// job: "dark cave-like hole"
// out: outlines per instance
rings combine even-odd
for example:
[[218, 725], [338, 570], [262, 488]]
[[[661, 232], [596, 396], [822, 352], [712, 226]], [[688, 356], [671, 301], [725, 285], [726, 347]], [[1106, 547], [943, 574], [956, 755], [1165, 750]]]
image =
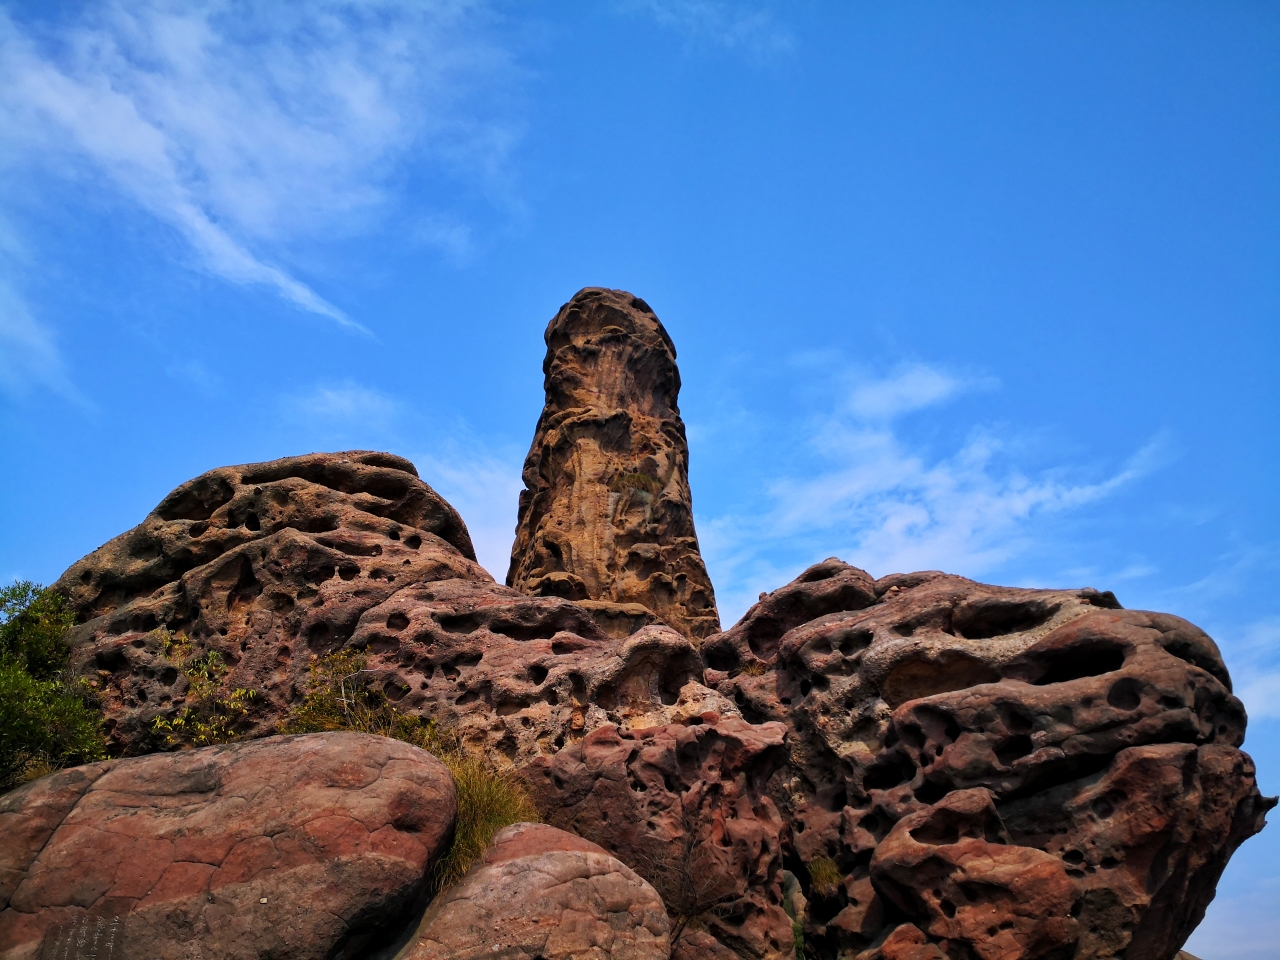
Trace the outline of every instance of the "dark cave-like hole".
[[1036, 658], [1044, 668], [1039, 677], [1033, 681], [1037, 685], [1048, 685], [1067, 682], [1091, 676], [1097, 676], [1112, 672], [1121, 668], [1125, 660], [1124, 649], [1116, 643], [1100, 642], [1061, 650], [1057, 650]]
[[1020, 734], [1003, 739], [997, 746], [994, 751], [998, 761], [1002, 766], [1009, 767], [1017, 760], [1028, 755], [1033, 752], [1034, 746], [1030, 737], [1024, 734]]
[[900, 755], [879, 759], [867, 772], [863, 780], [863, 789], [876, 789], [883, 790], [890, 789], [910, 780], [915, 775], [915, 768], [909, 759]]

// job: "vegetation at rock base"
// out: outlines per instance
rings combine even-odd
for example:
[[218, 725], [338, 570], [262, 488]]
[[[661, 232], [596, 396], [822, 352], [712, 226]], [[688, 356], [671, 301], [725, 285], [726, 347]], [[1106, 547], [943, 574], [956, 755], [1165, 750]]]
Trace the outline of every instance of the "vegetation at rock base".
[[308, 693], [281, 727], [281, 733], [300, 733], [349, 730], [394, 738], [422, 748], [439, 758], [451, 771], [457, 791], [457, 814], [451, 847], [434, 869], [433, 884], [439, 891], [463, 877], [503, 827], [520, 822], [540, 822], [540, 814], [523, 788], [513, 779], [497, 771], [485, 758], [467, 752], [457, 737], [434, 720], [398, 710], [377, 685], [361, 651], [346, 650], [315, 659], [309, 669]]
[[100, 714], [92, 688], [82, 679], [72, 675], [69, 669], [70, 651], [65, 635], [76, 619], [59, 594], [28, 581], [18, 581], [0, 590], [0, 791], [66, 765], [89, 762], [105, 757]]
[[243, 688], [224, 690], [222, 682], [228, 667], [218, 651], [197, 652], [188, 638], [181, 634], [173, 635], [165, 627], [151, 632], [161, 642], [164, 657], [176, 665], [187, 681], [188, 687], [182, 710], [172, 717], [156, 717], [152, 726], [169, 747], [187, 746], [198, 747], [230, 742], [241, 735], [240, 728], [248, 717], [250, 701], [257, 695], [255, 690]]

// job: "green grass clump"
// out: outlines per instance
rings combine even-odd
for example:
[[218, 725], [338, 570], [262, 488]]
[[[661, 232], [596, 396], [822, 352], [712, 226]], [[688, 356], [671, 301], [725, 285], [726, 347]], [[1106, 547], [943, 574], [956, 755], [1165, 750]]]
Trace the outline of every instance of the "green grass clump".
[[502, 828], [519, 822], [540, 822], [541, 818], [528, 794], [512, 779], [496, 772], [483, 759], [461, 753], [440, 755], [440, 759], [449, 767], [456, 786], [458, 808], [454, 838], [449, 850], [436, 867], [434, 882], [439, 889], [444, 889], [461, 879], [489, 846], [494, 835]]
[[102, 759], [106, 754], [95, 694], [83, 679], [73, 675], [69, 669], [70, 651], [65, 635], [76, 619], [59, 594], [28, 581], [19, 581], [0, 589], [0, 791], [64, 766]]
[[487, 758], [467, 751], [456, 736], [432, 719], [400, 711], [371, 680], [363, 652], [349, 649], [318, 658], [310, 666], [307, 694], [280, 729], [284, 733], [355, 731], [397, 739], [431, 752], [448, 767], [456, 785], [457, 814], [452, 845], [436, 866], [431, 882], [438, 891], [458, 881], [482, 855], [498, 830], [518, 822], [540, 822], [540, 815], [525, 790], [512, 778], [496, 770]]

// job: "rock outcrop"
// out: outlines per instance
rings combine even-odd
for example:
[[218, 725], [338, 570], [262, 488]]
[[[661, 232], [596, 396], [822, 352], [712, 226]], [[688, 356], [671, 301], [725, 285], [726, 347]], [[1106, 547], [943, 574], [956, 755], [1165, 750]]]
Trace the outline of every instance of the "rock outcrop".
[[319, 656], [352, 649], [365, 653], [369, 679], [404, 711], [442, 720], [470, 747], [513, 769], [553, 753], [601, 725], [650, 726], [679, 721], [712, 709], [736, 715], [737, 707], [700, 685], [703, 665], [693, 641], [662, 624], [644, 626], [620, 640], [602, 630], [596, 611], [557, 597], [530, 597], [495, 583], [472, 559], [466, 528], [452, 510], [399, 458], [365, 452], [309, 456], [215, 470], [175, 489], [141, 524], [72, 566], [57, 583], [84, 621], [72, 630], [73, 661], [94, 683], [102, 699], [115, 754], [129, 755], [165, 748], [154, 722], [178, 717], [193, 695], [181, 661], [213, 657], [224, 666], [217, 679], [220, 695], [252, 690], [238, 732], [248, 736], [272, 734], [306, 693], [309, 668]]
[[934, 572], [873, 579], [859, 569], [829, 559], [763, 599], [734, 628], [705, 642], [706, 680], [753, 722], [779, 721], [787, 725], [790, 759], [771, 787], [789, 822], [791, 844], [807, 878], [834, 867], [840, 882], [810, 883], [807, 940], [823, 956], [868, 950], [867, 956], [1146, 958], [1171, 957], [1199, 922], [1230, 854], [1260, 827], [1274, 801], [1259, 796], [1250, 759], [1240, 751], [1246, 718], [1215, 645], [1203, 632], [1175, 616], [1123, 610], [1109, 592], [1001, 589]]
[[569, 833], [541, 824], [517, 824], [499, 831], [483, 859], [460, 882], [437, 898], [425, 916], [415, 941], [404, 955], [406, 960], [480, 960], [494, 957], [527, 960], [669, 960], [669, 922], [661, 899], [651, 886], [599, 846]]
[[628, 731], [606, 724], [550, 760], [540, 759], [526, 771], [535, 799], [553, 824], [594, 840], [613, 852], [653, 884], [677, 919], [701, 918], [715, 937], [741, 957], [780, 960], [793, 956], [791, 923], [783, 910], [781, 885], [783, 822], [766, 791], [766, 783], [786, 759], [785, 728], [780, 722], [755, 725], [709, 712], [686, 722]]
[[[463, 521], [400, 457], [368, 452], [312, 455], [212, 471], [176, 489], [138, 526], [72, 566], [57, 584], [82, 621], [72, 630], [73, 662], [98, 688], [116, 756], [165, 749], [155, 721], [175, 719], [195, 695], [192, 662], [223, 692], [253, 690], [235, 733], [270, 736], [302, 698], [316, 658], [354, 649], [364, 655], [367, 682], [408, 713], [436, 718], [470, 749], [526, 781], [550, 824], [598, 844], [658, 890], [670, 915], [673, 957], [790, 959], [794, 916], [810, 960], [1169, 960], [1202, 917], [1228, 859], [1277, 801], [1261, 797], [1243, 743], [1246, 717], [1214, 642], [1178, 617], [1123, 609], [1109, 592], [999, 588], [932, 571], [875, 578], [834, 558], [809, 568], [722, 633], [693, 526], [674, 346], [646, 304], [620, 291], [585, 289], [547, 327], [546, 402], [528, 461], [507, 587], [478, 567]], [[25, 958], [61, 923], [63, 937], [109, 936], [106, 902], [115, 872], [40, 870], [75, 823], [131, 796], [163, 835], [174, 810], [223, 810], [233, 794], [167, 786], [201, 756], [240, 770], [237, 851], [279, 836], [257, 805], [297, 770], [265, 772], [244, 746], [68, 770], [3, 798], [0, 833], [19, 837], [19, 853], [0, 863], [1, 939]], [[664, 938], [645, 887], [606, 856], [553, 832], [527, 828], [504, 839], [466, 888], [436, 903], [415, 949], [462, 956], [487, 945], [516, 958], [595, 950], [645, 958]], [[223, 859], [163, 860], [162, 884], [124, 870], [141, 945], [174, 957], [214, 914], [192, 894]], [[378, 904], [334, 899], [305, 934], [326, 957], [364, 948], [371, 917], [399, 912], [429, 851], [408, 856], [368, 883]], [[281, 913], [261, 946], [274, 956], [305, 956]], [[250, 945], [260, 907], [253, 899], [224, 935]], [[378, 837], [430, 832], [408, 813], [381, 829], [359, 820]], [[156, 800], [142, 784], [100, 792], [133, 769], [158, 778]], [[338, 862], [296, 860], [333, 897], [325, 872], [349, 869]], [[383, 779], [334, 772], [356, 799]], [[252, 749], [299, 750], [297, 738], [263, 741]], [[294, 857], [289, 842], [273, 839], [263, 857]], [[513, 877], [518, 894], [500, 894], [497, 877]]]
[[140, 524], [71, 566], [56, 584], [82, 622], [72, 631], [73, 664], [96, 684], [107, 713], [112, 753], [128, 755], [159, 748], [152, 726], [155, 717], [174, 713], [188, 689], [159, 628], [191, 642], [195, 651], [215, 654], [229, 668], [223, 686], [257, 691], [241, 731], [252, 736], [271, 732], [304, 688], [310, 656], [341, 648], [363, 613], [409, 583], [455, 578], [493, 582], [476, 561], [467, 530], [458, 514], [417, 476], [412, 463], [386, 453], [360, 452], [317, 454], [213, 470], [174, 489]]
[[0, 797], [0, 954], [7, 960], [65, 956], [152, 960], [194, 957], [341, 958], [359, 956], [389, 940], [408, 921], [423, 894], [428, 868], [448, 842], [455, 815], [455, 787], [446, 767], [428, 754], [400, 742], [358, 734], [339, 733], [279, 738], [93, 764], [52, 774]]
[[700, 639], [720, 630], [713, 590], [699, 551], [692, 513], [686, 435], [677, 404], [680, 383], [674, 344], [653, 311], [640, 299], [622, 291], [586, 287], [565, 304], [546, 328], [545, 402], [524, 467], [518, 522], [507, 584], [525, 593], [587, 602], [625, 636], [644, 622], [647, 613], [691, 638]]

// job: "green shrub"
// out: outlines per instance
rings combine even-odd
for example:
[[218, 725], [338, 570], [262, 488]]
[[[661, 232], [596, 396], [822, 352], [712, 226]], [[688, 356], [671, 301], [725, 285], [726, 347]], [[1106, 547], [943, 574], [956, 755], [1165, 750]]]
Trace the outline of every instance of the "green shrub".
[[91, 761], [105, 757], [100, 715], [91, 687], [68, 671], [70, 652], [65, 633], [75, 622], [61, 595], [25, 580], [0, 589], [0, 790], [63, 766]]
[[164, 737], [165, 744], [171, 747], [184, 746], [199, 747], [230, 742], [241, 737], [241, 728], [248, 716], [250, 702], [258, 693], [247, 688], [223, 689], [223, 680], [227, 667], [221, 654], [216, 650], [197, 653], [189, 639], [181, 634], [174, 635], [164, 628], [151, 632], [161, 643], [164, 657], [177, 666], [189, 684], [181, 711], [171, 717], [157, 716], [153, 722], [153, 730]]
[[539, 822], [540, 815], [528, 795], [514, 779], [497, 771], [487, 758], [467, 752], [457, 737], [431, 719], [400, 711], [371, 680], [364, 653], [348, 649], [316, 659], [309, 668], [308, 693], [280, 729], [284, 733], [300, 733], [349, 730], [389, 737], [420, 747], [438, 757], [451, 770], [457, 793], [457, 814], [452, 845], [434, 869], [433, 884], [438, 891], [458, 881], [481, 856], [498, 830], [517, 822]]

